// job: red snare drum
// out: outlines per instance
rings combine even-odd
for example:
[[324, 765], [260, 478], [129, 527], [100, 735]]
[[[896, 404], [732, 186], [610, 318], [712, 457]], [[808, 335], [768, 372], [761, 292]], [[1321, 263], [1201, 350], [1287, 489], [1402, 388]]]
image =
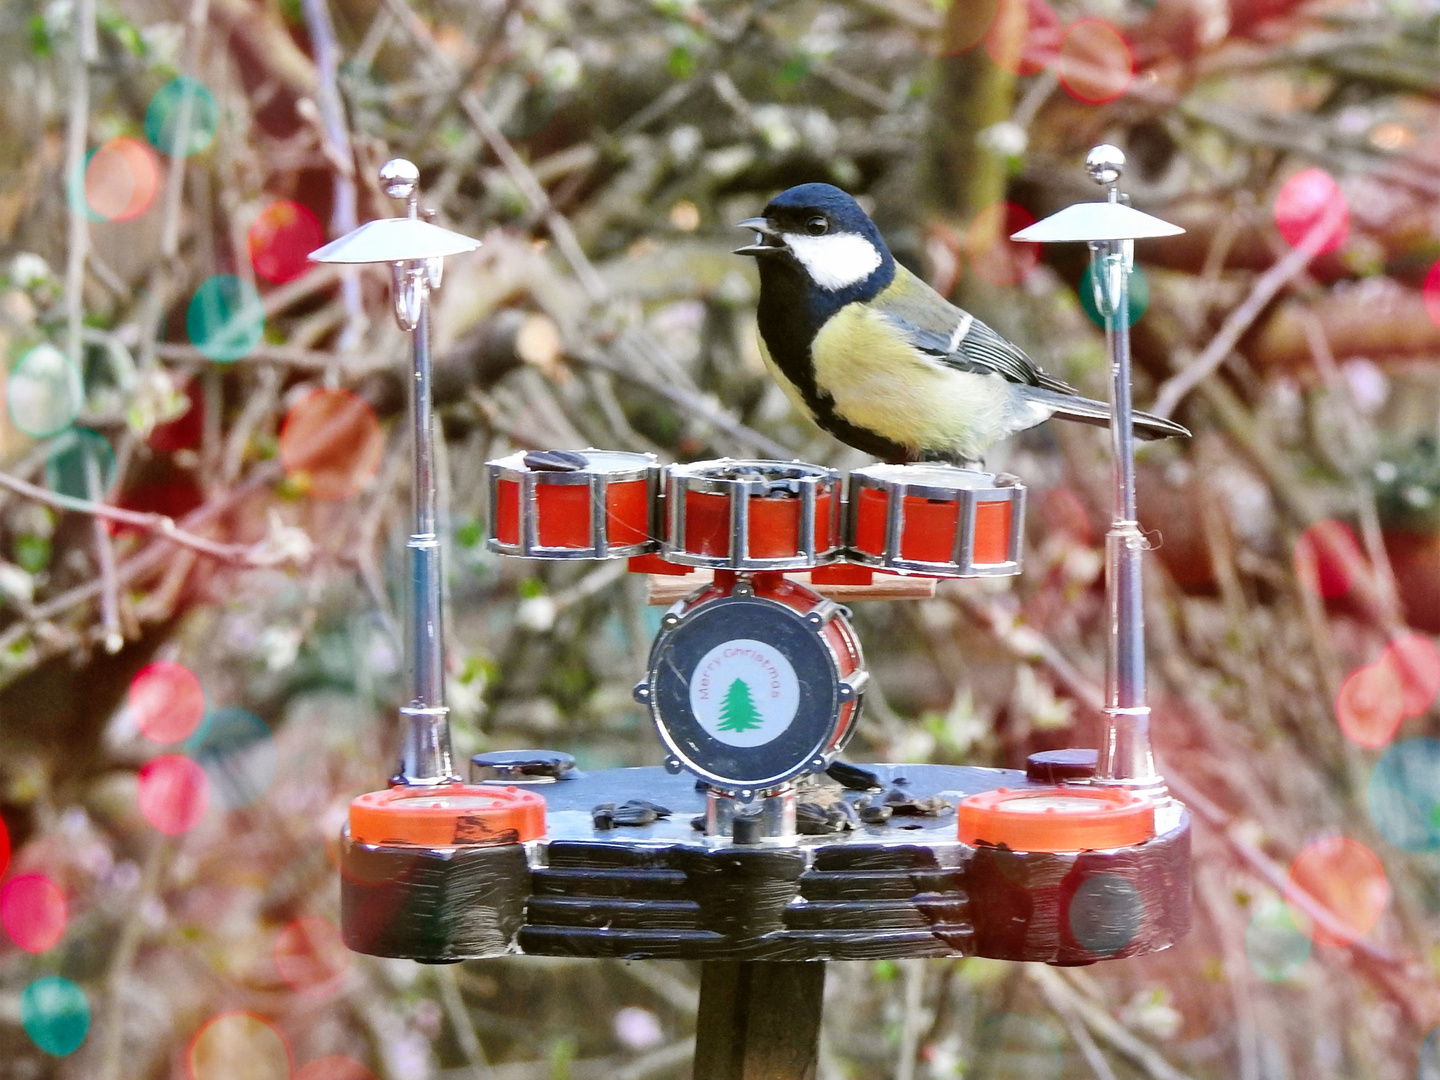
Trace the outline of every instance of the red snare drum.
[[846, 526], [847, 558], [855, 562], [891, 571], [949, 577], [1005, 576], [1019, 574], [1025, 491], [1023, 486], [996, 486], [994, 475], [940, 464], [876, 465], [851, 472]]
[[753, 571], [804, 569], [832, 561], [841, 551], [840, 513], [842, 500], [839, 475], [835, 470], [796, 462], [731, 460], [723, 459], [666, 468], [667, 531], [660, 548], [666, 560], [685, 565]]
[[560, 471], [527, 467], [524, 452], [487, 463], [492, 511], [492, 534], [487, 543], [490, 550], [505, 554], [538, 559], [600, 559], [626, 557], [654, 551], [652, 516], [658, 492], [658, 468], [654, 455], [589, 449], [569, 456], [584, 460], [584, 467]]
[[747, 799], [803, 773], [822, 771], [854, 731], [868, 677], [860, 645], [842, 607], [776, 572], [748, 577], [721, 570], [713, 582], [670, 608], [650, 653], [646, 680], [636, 687], [636, 699], [648, 707], [673, 762], [722, 789]]

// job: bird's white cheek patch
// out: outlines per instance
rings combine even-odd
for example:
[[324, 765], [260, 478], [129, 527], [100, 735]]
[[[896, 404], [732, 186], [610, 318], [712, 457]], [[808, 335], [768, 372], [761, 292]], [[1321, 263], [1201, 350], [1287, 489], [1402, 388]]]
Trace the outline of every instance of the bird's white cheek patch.
[[881, 265], [882, 256], [873, 244], [862, 235], [851, 233], [836, 233], [822, 236], [791, 235], [785, 236], [785, 242], [816, 284], [829, 291], [837, 291], [863, 281]]

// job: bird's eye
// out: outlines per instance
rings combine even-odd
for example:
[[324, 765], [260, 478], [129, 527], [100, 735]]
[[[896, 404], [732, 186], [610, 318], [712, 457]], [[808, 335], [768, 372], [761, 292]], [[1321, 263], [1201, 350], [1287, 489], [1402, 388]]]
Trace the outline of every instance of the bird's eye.
[[817, 215], [808, 219], [805, 225], [806, 232], [810, 235], [817, 236], [824, 234], [828, 229], [829, 224], [827, 220], [824, 216]]

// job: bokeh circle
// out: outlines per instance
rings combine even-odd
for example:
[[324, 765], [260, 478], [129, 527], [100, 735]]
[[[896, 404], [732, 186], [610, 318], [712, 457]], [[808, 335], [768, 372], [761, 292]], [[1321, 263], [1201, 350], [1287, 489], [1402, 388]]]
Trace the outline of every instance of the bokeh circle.
[[[1373, 927], [1389, 903], [1392, 891], [1379, 858], [1362, 844], [1342, 836], [1328, 836], [1314, 841], [1303, 850], [1291, 866], [1286, 887], [1286, 899], [1291, 903], [1297, 922], [1303, 923], [1316, 945], [1345, 945], [1357, 940]], [[1300, 892], [1307, 893], [1330, 918], [1331, 927], [1310, 919], [1296, 898]]]
[[246, 356], [263, 338], [265, 323], [263, 301], [253, 285], [234, 275], [215, 275], [205, 280], [195, 292], [187, 308], [186, 331], [192, 343], [205, 357], [218, 362], [232, 362]]
[[1245, 934], [1245, 947], [1252, 969], [1266, 982], [1282, 982], [1294, 976], [1302, 968], [1312, 952], [1312, 941], [1300, 924], [1289, 906], [1280, 902], [1272, 902], [1258, 907], [1253, 914]]
[[278, 751], [268, 727], [255, 715], [240, 707], [226, 707], [208, 714], [200, 729], [184, 743], [186, 753], [203, 768], [208, 779], [211, 799], [223, 809], [232, 810], [253, 804], [265, 794], [278, 768]]
[[309, 262], [308, 255], [324, 243], [324, 231], [316, 215], [304, 205], [291, 201], [278, 201], [265, 208], [251, 225], [247, 235], [250, 258], [256, 273], [267, 280], [278, 283], [288, 282], [305, 274], [314, 264]]
[[1369, 748], [1382, 747], [1392, 739], [1403, 718], [1404, 692], [1400, 682], [1389, 668], [1379, 663], [1359, 667], [1346, 677], [1337, 694], [1335, 709], [1338, 722], [1344, 734], [1356, 744]]
[[151, 825], [164, 834], [174, 836], [190, 831], [203, 817], [209, 805], [209, 779], [202, 766], [182, 754], [172, 754], [159, 757], [147, 763], [140, 771], [138, 778], [138, 801], [142, 814]]
[[1403, 850], [1414, 852], [1432, 852], [1440, 849], [1440, 740], [1428, 737], [1418, 737], [1401, 741], [1388, 749], [1373, 769], [1367, 788], [1367, 805], [1373, 823], [1377, 831], [1386, 841]]
[[53, 1056], [62, 1057], [74, 1052], [83, 1042], [88, 1032], [91, 1017], [89, 1003], [83, 990], [71, 980], [58, 976], [47, 976], [31, 982], [20, 995], [20, 1019], [25, 1032], [41, 1050]]
[[136, 139], [123, 136], [106, 141], [87, 158], [83, 178], [83, 196], [86, 208], [99, 219], [107, 221], [128, 221], [144, 213], [152, 203], [159, 188], [160, 173], [158, 160], [150, 147]]
[[1072, 97], [1089, 104], [1103, 104], [1122, 96], [1132, 83], [1134, 75], [1134, 60], [1129, 46], [1118, 29], [1104, 20], [1096, 18], [1082, 18], [1071, 24], [1065, 32], [1057, 62], [1057, 69], [1062, 86]]
[[84, 404], [83, 382], [79, 368], [62, 350], [48, 343], [41, 343], [24, 353], [10, 372], [6, 384], [7, 405], [13, 421], [22, 432], [36, 438], [48, 438], [67, 428], [78, 416]]
[[1320, 240], [1316, 253], [1323, 253], [1339, 249], [1348, 235], [1349, 213], [1345, 195], [1333, 177], [1322, 169], [1310, 168], [1294, 174], [1283, 183], [1277, 195], [1274, 209], [1277, 228], [1284, 240], [1293, 247], [1298, 247], [1310, 232], [1328, 219], [1330, 223]]
[[197, 677], [185, 666], [173, 661], [157, 661], [142, 668], [132, 680], [128, 693], [128, 705], [142, 734], [153, 741], [162, 744], [178, 742], [190, 736], [200, 724], [205, 712], [205, 697]]
[[70, 428], [55, 438], [48, 449], [45, 473], [47, 486], [58, 494], [80, 499], [100, 500], [106, 496], [114, 482], [116, 467], [115, 455], [108, 440], [102, 435], [90, 429]]
[[[163, 85], [150, 100], [144, 119], [144, 129], [147, 139], [157, 150], [171, 157], [184, 157], [204, 151], [213, 140], [219, 122], [219, 107], [211, 91], [197, 80], [187, 76], [179, 76]], [[181, 126], [188, 101], [189, 115], [185, 139], [181, 142]]]
[[280, 458], [288, 477], [303, 490], [319, 499], [338, 499], [348, 497], [363, 488], [377, 472], [384, 447], [384, 437], [373, 409], [357, 395], [339, 388], [320, 388], [306, 395], [286, 415], [280, 431]]
[[26, 952], [41, 953], [53, 947], [63, 937], [68, 915], [66, 900], [58, 885], [46, 876], [39, 874], [27, 874], [12, 878], [0, 888], [0, 923], [16, 945]]
[[291, 1080], [292, 1060], [288, 1044], [276, 1027], [262, 1017], [246, 1012], [230, 1012], [217, 1016], [205, 1024], [192, 1041], [187, 1056], [190, 1080]]

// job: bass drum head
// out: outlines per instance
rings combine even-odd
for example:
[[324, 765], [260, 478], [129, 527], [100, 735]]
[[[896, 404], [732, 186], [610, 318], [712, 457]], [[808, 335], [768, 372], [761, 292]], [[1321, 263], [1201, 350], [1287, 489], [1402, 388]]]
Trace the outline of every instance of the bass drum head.
[[743, 794], [773, 786], [802, 773], [823, 768], [832, 745], [841, 706], [839, 668], [827, 642], [802, 614], [785, 605], [754, 596], [729, 596], [703, 602], [657, 638], [649, 664], [650, 709], [662, 739], [685, 768], [717, 786]]

